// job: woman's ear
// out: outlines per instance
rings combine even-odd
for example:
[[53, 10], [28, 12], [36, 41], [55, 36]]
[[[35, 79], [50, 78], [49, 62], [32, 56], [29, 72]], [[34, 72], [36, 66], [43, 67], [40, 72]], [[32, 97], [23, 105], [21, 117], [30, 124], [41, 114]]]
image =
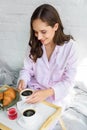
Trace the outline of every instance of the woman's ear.
[[54, 30], [57, 31], [59, 24], [57, 22], [54, 26]]

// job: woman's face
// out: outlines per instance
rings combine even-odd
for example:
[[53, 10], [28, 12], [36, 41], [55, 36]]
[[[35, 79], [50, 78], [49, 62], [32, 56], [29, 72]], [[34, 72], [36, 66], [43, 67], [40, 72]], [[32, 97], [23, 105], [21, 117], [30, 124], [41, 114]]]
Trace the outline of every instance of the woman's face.
[[49, 43], [53, 43], [53, 39], [55, 34], [55, 32], [58, 28], [58, 23], [55, 24], [54, 27], [49, 26], [45, 21], [44, 23], [41, 19], [38, 19], [34, 20], [32, 24], [34, 32], [35, 32], [35, 36], [36, 36], [38, 40], [40, 40], [42, 44], [46, 45], [45, 46], [49, 44]]

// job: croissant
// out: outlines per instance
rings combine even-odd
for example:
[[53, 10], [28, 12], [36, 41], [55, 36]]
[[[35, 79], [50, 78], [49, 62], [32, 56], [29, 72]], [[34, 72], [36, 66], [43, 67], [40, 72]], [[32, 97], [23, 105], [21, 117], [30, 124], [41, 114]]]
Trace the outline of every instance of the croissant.
[[4, 92], [4, 97], [7, 96], [12, 97], [10, 98], [15, 99], [16, 95], [16, 93], [14, 89], [13, 88], [9, 88], [5, 91]]
[[3, 104], [3, 106], [6, 106], [10, 104], [16, 97], [16, 92], [13, 88], [9, 88], [5, 91], [4, 91]]
[[8, 105], [12, 102], [12, 98], [8, 96], [5, 96], [3, 102], [3, 106], [7, 106]]
[[3, 96], [3, 92], [1, 92], [0, 95], [0, 100], [2, 100], [4, 95]]

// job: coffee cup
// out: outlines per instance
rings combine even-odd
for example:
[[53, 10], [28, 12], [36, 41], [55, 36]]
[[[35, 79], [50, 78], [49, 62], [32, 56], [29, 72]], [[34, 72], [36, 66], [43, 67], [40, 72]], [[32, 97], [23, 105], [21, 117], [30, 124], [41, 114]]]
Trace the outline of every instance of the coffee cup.
[[35, 110], [31, 108], [26, 108], [28, 109], [23, 110], [22, 116], [24, 121], [29, 124], [30, 123], [34, 122], [36, 114], [36, 111]]
[[25, 99], [33, 93], [34, 92], [30, 89], [29, 88], [25, 89], [20, 92], [20, 96], [22, 100], [27, 100]]

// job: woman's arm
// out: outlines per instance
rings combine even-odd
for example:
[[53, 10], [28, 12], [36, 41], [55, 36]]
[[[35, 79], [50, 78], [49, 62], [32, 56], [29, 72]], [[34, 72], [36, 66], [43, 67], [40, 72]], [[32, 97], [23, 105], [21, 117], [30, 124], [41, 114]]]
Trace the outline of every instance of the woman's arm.
[[64, 98], [64, 97], [68, 95], [72, 87], [74, 86], [76, 73], [77, 71], [77, 55], [76, 48], [75, 44], [77, 43], [72, 43], [71, 49], [68, 54], [68, 58], [66, 66], [62, 76], [61, 80], [56, 83], [55, 85], [51, 86], [54, 90], [55, 95], [54, 98], [55, 96], [54, 100], [60, 100]]
[[18, 83], [17, 83], [19, 88], [25, 88], [27, 85], [28, 81], [30, 81], [32, 71], [34, 70], [32, 68], [33, 62], [29, 57], [29, 47], [25, 56], [23, 68], [21, 69], [19, 74]]

